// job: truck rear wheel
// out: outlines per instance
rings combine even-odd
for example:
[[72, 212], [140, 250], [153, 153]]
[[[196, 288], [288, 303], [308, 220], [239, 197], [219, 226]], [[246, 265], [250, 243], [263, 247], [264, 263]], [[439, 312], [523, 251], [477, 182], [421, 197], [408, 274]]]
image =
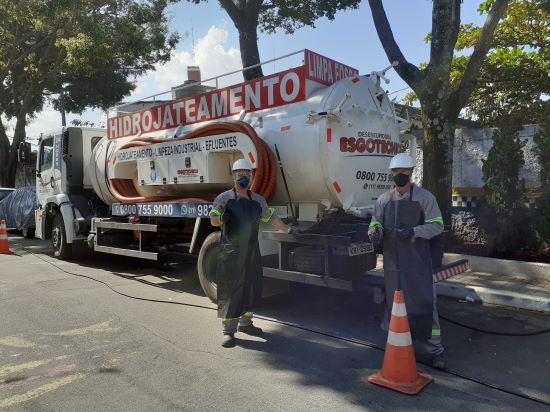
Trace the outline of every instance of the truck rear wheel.
[[72, 258], [72, 245], [67, 243], [67, 240], [64, 223], [62, 215], [59, 213], [55, 215], [53, 220], [52, 227], [51, 235], [53, 251], [53, 256], [59, 259], [66, 260]]
[[212, 302], [217, 303], [217, 296], [216, 273], [221, 235], [221, 231], [216, 231], [207, 236], [200, 249], [197, 263], [199, 280], [203, 290], [207, 296]]

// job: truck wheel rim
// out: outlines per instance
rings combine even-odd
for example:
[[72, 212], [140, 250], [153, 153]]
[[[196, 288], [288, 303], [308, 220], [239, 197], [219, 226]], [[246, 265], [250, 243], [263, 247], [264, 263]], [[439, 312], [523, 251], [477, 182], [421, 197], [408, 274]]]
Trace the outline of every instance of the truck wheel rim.
[[52, 233], [52, 241], [53, 245], [55, 248], [59, 248], [60, 246], [60, 241], [61, 236], [59, 228], [55, 228]]

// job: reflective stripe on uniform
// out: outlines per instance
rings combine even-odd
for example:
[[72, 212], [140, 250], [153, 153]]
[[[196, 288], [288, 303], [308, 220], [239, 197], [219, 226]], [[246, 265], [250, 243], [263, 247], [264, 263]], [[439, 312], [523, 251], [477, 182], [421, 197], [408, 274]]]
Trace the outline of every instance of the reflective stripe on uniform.
[[246, 312], [242, 315], [245, 317], [251, 317], [253, 316], [253, 312]]
[[393, 346], [402, 347], [411, 346], [412, 344], [412, 339], [410, 333], [411, 332], [398, 333], [390, 330], [388, 334], [388, 336], [387, 343], [393, 345]]
[[439, 329], [432, 329], [432, 336], [441, 336], [441, 330]]
[[210, 213], [211, 216], [221, 216], [222, 214], [219, 210], [215, 209], [212, 209]]
[[264, 223], [268, 223], [271, 219], [273, 216], [275, 212], [275, 208], [270, 208], [272, 207], [268, 208], [269, 212], [269, 216], [265, 217], [266, 218], [261, 218], [261, 221]]
[[425, 223], [433, 223], [444, 224], [442, 217], [437, 217], [425, 221]]
[[382, 227], [382, 224], [378, 221], [374, 219], [372, 219], [370, 225], [369, 223], [369, 228], [378, 227]]

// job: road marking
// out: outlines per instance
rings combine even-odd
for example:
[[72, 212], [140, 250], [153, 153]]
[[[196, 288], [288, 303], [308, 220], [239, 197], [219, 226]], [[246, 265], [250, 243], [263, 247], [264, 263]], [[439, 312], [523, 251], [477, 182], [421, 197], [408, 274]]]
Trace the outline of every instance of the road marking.
[[57, 389], [63, 386], [71, 383], [77, 380], [84, 378], [86, 374], [79, 373], [79, 374], [70, 375], [58, 380], [49, 383], [39, 387], [31, 390], [23, 394], [15, 395], [11, 397], [0, 400], [0, 408], [4, 408], [12, 406], [20, 403], [25, 402], [38, 397], [46, 393]]
[[92, 325], [82, 328], [74, 329], [53, 333], [45, 333], [45, 335], [56, 336], [80, 336], [85, 335], [89, 333], [102, 333], [113, 332], [121, 329], [117, 327], [115, 328], [110, 326], [110, 322], [113, 320], [108, 321]]
[[0, 378], [9, 374], [19, 372], [25, 370], [34, 369], [38, 367], [49, 363], [55, 360], [60, 360], [65, 359], [69, 357], [68, 355], [63, 355], [65, 356], [60, 356], [53, 358], [46, 359], [35, 361], [25, 363], [16, 365], [11, 365], [0, 367]]
[[35, 346], [32, 342], [26, 340], [15, 336], [9, 336], [4, 338], [0, 338], [0, 346], [6, 346], [20, 348], [31, 348]]

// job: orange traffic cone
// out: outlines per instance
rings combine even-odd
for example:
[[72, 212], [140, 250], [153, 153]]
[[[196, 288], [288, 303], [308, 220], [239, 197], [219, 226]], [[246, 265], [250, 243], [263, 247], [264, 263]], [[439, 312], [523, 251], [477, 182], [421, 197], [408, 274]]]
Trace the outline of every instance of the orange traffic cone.
[[11, 252], [9, 248], [9, 244], [5, 221], [1, 219], [0, 224], [0, 254], [10, 254]]
[[394, 294], [394, 298], [387, 342], [382, 369], [376, 373], [369, 376], [368, 381], [374, 384], [385, 387], [410, 395], [416, 395], [428, 384], [434, 379], [428, 374], [419, 373], [416, 368], [416, 362], [415, 357], [406, 310], [403, 291], [396, 290]]

